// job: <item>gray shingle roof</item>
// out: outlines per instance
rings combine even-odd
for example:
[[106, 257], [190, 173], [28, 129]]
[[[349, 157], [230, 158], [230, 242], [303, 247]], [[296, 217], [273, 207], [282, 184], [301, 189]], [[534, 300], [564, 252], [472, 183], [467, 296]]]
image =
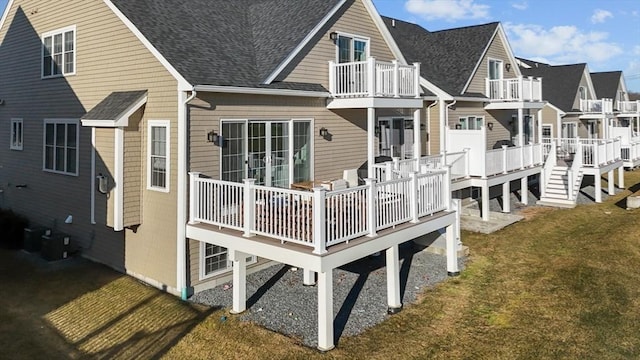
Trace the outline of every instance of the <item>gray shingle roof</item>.
[[[460, 95], [471, 76], [484, 51], [495, 32], [499, 23], [495, 22], [486, 24], [431, 32], [418, 25], [399, 20], [383, 17], [385, 23], [408, 63], [421, 62], [421, 76], [451, 95]], [[464, 94], [470, 96], [484, 96], [480, 94]], [[395, 26], [391, 23], [395, 21]]]
[[119, 119], [128, 109], [139, 101], [145, 96], [147, 95], [147, 90], [142, 90], [138, 91], [113, 92], [104, 99], [80, 119], [85, 120], [97, 120], [114, 121]]
[[617, 94], [619, 84], [620, 84], [622, 73], [622, 71], [613, 71], [609, 72], [596, 72], [590, 74], [594, 88], [597, 98], [606, 98], [615, 99]]
[[525, 68], [520, 69], [524, 76], [542, 77], [542, 89], [544, 100], [548, 101], [555, 106], [566, 112], [579, 111], [573, 108], [574, 101], [577, 95], [582, 77], [585, 70], [586, 64], [576, 64], [555, 66], [543, 65], [529, 69]]
[[340, 0], [192, 0], [112, 0], [115, 6], [125, 15], [184, 78], [193, 85], [239, 86], [254, 87], [262, 83], [328, 13], [338, 4]]

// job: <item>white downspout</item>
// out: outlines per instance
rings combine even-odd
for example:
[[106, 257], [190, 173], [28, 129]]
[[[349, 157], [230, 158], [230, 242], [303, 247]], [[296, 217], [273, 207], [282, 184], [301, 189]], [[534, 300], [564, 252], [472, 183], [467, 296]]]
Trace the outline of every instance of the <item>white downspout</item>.
[[431, 121], [430, 112], [431, 108], [440, 103], [440, 100], [435, 100], [432, 104], [428, 106], [426, 110], [427, 112], [427, 133], [429, 134], [427, 150], [427, 155], [431, 155], [431, 145], [430, 147], [431, 139]]
[[187, 133], [187, 104], [196, 97], [197, 93], [194, 87], [190, 96], [183, 100], [184, 91], [178, 90], [178, 172], [177, 177], [178, 181], [177, 188], [178, 195], [177, 218], [177, 273], [177, 288], [180, 291], [182, 300], [186, 300], [188, 296], [186, 265], [186, 235], [187, 213], [187, 186], [188, 182], [187, 171], [188, 134]]

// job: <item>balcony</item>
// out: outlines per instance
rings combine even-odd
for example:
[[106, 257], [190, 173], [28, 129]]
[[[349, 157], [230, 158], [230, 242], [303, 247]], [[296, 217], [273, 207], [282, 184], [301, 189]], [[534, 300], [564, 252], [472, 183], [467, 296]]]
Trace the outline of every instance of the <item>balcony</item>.
[[580, 100], [580, 110], [587, 115], [596, 115], [603, 116], [609, 114], [613, 114], [613, 99], [602, 98], [604, 99], [590, 100]]
[[[492, 103], [530, 103], [532, 102], [537, 103], [542, 102], [542, 78], [527, 77], [527, 78], [520, 76], [516, 78], [502, 79], [486, 79], [486, 96], [490, 99]], [[495, 108], [504, 108], [502, 107], [494, 107]]]
[[325, 254], [330, 247], [364, 237], [375, 237], [378, 232], [405, 224], [419, 223], [421, 218], [451, 210], [450, 182], [449, 173], [443, 170], [435, 170], [428, 173], [411, 175], [405, 178], [379, 182], [369, 179], [365, 185], [334, 191], [327, 191], [322, 188], [315, 188], [312, 192], [254, 185], [256, 180], [250, 179], [240, 183], [201, 178], [199, 173], [190, 173], [190, 225], [206, 224], [221, 228], [237, 231], [238, 241], [248, 237], [260, 236], [278, 243], [290, 243], [310, 249], [316, 255]]
[[625, 114], [636, 114], [640, 113], [640, 101], [618, 101], [618, 104], [617, 109], [620, 113]]
[[379, 61], [374, 58], [370, 58], [366, 61], [342, 63], [329, 62], [329, 89], [333, 99], [328, 108], [365, 107], [378, 107], [373, 99], [383, 99], [377, 102], [382, 107], [421, 107], [420, 64], [416, 63], [409, 65], [401, 65], [398, 61], [386, 62]]

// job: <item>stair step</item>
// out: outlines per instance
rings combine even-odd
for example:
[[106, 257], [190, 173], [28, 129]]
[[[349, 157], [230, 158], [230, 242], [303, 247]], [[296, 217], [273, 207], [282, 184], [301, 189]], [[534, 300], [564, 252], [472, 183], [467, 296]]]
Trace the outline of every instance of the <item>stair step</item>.
[[574, 208], [576, 205], [576, 203], [568, 200], [554, 199], [547, 198], [545, 197], [546, 198], [542, 198], [536, 203], [539, 205], [555, 207], [568, 208]]

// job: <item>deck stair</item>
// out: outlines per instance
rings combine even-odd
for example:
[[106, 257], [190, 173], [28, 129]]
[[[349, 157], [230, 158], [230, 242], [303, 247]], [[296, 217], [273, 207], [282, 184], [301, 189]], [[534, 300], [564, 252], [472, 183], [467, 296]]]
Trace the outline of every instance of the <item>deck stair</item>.
[[538, 204], [543, 205], [559, 207], [575, 207], [577, 194], [580, 188], [583, 176], [582, 172], [579, 172], [571, 185], [568, 184], [569, 180], [569, 174], [571, 168], [559, 165], [554, 167], [545, 188], [545, 193], [538, 202]]

